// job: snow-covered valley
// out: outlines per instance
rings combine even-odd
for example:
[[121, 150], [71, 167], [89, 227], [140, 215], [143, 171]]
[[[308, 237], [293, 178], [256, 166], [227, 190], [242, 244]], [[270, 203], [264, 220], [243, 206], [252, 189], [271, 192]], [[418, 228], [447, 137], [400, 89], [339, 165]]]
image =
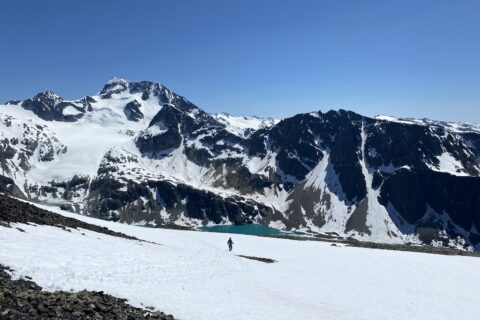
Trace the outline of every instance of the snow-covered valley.
[[[94, 219], [56, 210], [60, 213], [80, 220], [152, 242], [148, 243], [114, 237], [83, 229], [66, 231], [56, 227], [37, 225], [16, 224], [24, 233], [15, 228], [0, 227], [0, 263], [14, 269], [14, 277], [28, 276], [47, 290], [102, 290], [115, 296], [126, 298], [134, 306], [151, 306], [172, 314], [179, 319], [357, 319], [478, 319], [480, 291], [480, 258], [391, 251], [340, 246], [333, 246], [327, 242], [286, 240], [233, 234], [234, 252], [227, 251], [227, 234], [147, 228]], [[236, 255], [245, 255], [271, 258], [278, 261], [270, 264], [241, 258]]]

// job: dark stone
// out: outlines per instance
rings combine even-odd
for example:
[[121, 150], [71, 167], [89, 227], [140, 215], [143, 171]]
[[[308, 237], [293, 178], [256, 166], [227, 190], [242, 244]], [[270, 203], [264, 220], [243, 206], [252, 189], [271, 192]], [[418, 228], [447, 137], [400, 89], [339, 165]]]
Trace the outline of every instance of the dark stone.
[[120, 299], [103, 292], [89, 291], [71, 292], [59, 291], [51, 292], [43, 291], [42, 288], [32, 281], [23, 279], [16, 280], [12, 280], [10, 275], [5, 271], [13, 271], [7, 267], [0, 265], [0, 319], [63, 319], [67, 320], [80, 319], [130, 319], [134, 320], [145, 319], [174, 320], [173, 316], [157, 311], [150, 307], [143, 309], [137, 308], [127, 304], [125, 299]]
[[1, 175], [0, 176], [0, 193], [14, 197], [24, 199], [26, 199], [26, 196], [24, 194], [11, 178]]
[[466, 230], [470, 230], [474, 226], [480, 231], [480, 178], [476, 177], [455, 176], [445, 173], [428, 170], [398, 170], [383, 183], [381, 190], [381, 201], [385, 206], [390, 202], [404, 219], [408, 222], [413, 224], [423, 217], [428, 206], [438, 213], [446, 212], [450, 217], [454, 223]]
[[133, 100], [126, 105], [124, 109], [124, 112], [128, 120], [131, 121], [137, 122], [142, 119], [144, 118], [144, 116], [140, 109], [141, 106], [139, 102], [135, 100]]
[[[39, 117], [44, 120], [51, 121], [59, 121], [74, 122], [83, 117], [85, 110], [70, 102], [66, 102], [61, 98], [55, 94], [51, 92], [44, 92], [36, 95], [34, 98], [25, 100], [23, 101], [21, 106], [25, 109], [33, 112]], [[64, 115], [63, 110], [68, 107], [73, 108], [79, 112], [78, 114], [70, 115]]]

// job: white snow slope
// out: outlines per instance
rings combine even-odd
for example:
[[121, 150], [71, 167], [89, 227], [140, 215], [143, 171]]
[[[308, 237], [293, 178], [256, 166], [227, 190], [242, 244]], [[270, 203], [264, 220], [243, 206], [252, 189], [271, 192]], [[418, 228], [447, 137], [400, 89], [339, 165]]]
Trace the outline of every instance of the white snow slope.
[[[370, 319], [477, 319], [480, 312], [480, 259], [471, 257], [448, 256], [336, 246], [324, 242], [287, 240], [238, 235], [233, 235], [234, 252], [226, 251], [227, 234], [143, 228], [98, 220], [61, 212], [64, 214], [159, 244], [143, 243], [82, 230], [67, 232], [55, 227], [19, 225], [25, 232], [12, 228], [0, 227], [0, 263], [13, 268], [15, 277], [28, 276], [47, 290], [101, 290], [126, 299], [135, 306], [152, 306], [181, 319]], [[237, 254], [274, 258], [278, 263], [270, 264], [239, 258]]]
[[212, 116], [218, 121], [226, 125], [227, 130], [234, 134], [241, 136], [245, 135], [246, 130], [250, 129], [254, 130], [258, 130], [264, 128], [272, 126], [279, 122], [281, 120], [270, 118], [259, 118], [255, 116], [250, 117], [240, 116], [235, 116], [225, 113], [212, 114]]

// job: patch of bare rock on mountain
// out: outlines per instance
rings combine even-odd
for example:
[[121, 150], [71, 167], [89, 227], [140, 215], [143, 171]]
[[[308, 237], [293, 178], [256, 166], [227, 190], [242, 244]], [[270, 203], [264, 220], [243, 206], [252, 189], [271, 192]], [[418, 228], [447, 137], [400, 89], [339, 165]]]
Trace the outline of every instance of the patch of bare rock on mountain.
[[120, 237], [132, 240], [140, 240], [136, 238], [122, 233], [113, 231], [107, 228], [83, 222], [76, 219], [67, 217], [39, 208], [35, 206], [4, 195], [0, 195], [0, 225], [8, 226], [12, 223], [16, 223], [44, 225], [59, 227], [64, 229], [69, 228], [80, 228], [112, 236]]

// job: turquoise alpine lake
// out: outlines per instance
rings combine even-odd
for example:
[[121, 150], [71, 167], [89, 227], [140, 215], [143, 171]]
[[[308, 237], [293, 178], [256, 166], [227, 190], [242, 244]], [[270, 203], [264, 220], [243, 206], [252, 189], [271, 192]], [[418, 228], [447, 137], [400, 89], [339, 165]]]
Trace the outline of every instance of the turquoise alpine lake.
[[197, 230], [209, 232], [231, 233], [236, 234], [255, 235], [262, 236], [292, 236], [299, 235], [299, 233], [289, 232], [282, 231], [268, 226], [257, 224], [248, 224], [246, 225], [219, 225], [199, 227], [198, 226]]

